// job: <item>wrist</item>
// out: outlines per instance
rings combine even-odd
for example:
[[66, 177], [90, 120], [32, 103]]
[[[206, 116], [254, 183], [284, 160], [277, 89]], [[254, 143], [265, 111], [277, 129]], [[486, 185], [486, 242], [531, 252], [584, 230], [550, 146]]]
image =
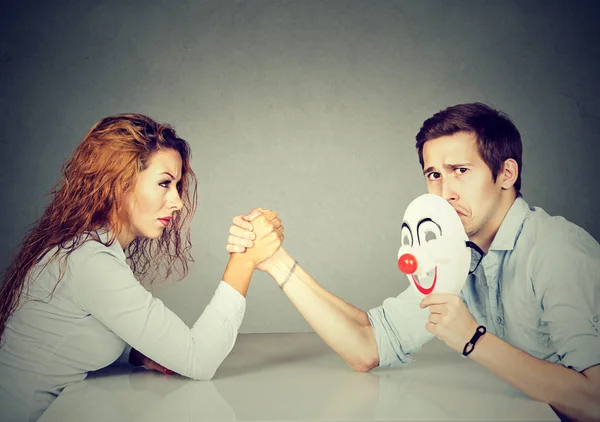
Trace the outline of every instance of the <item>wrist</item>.
[[481, 344], [485, 341], [484, 339], [486, 336], [487, 330], [484, 325], [475, 326], [473, 330], [471, 330], [472, 335], [469, 339], [464, 345], [461, 351], [464, 358], [468, 356], [476, 350], [477, 346], [481, 346]]
[[244, 268], [253, 272], [257, 265], [257, 264], [250, 259], [243, 253], [232, 253], [230, 256], [229, 263], [238, 267]]
[[288, 274], [294, 264], [295, 260], [281, 247], [269, 260], [266, 270], [278, 283]]

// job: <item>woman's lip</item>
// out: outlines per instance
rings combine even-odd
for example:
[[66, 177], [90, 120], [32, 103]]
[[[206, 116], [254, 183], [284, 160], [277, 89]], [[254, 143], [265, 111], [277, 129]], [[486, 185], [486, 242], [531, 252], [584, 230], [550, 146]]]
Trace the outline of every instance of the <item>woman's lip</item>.
[[165, 227], [168, 226], [169, 222], [170, 222], [170, 218], [160, 218], [158, 219]]

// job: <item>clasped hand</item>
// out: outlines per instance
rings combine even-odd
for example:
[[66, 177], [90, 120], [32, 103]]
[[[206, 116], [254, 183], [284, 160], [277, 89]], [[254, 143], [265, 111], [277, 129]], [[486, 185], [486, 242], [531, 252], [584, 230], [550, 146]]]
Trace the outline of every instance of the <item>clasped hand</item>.
[[244, 254], [245, 258], [252, 262], [257, 269], [266, 271], [266, 262], [280, 248], [284, 238], [282, 224], [275, 211], [256, 208], [246, 215], [239, 215], [233, 218], [232, 224], [229, 230], [228, 244], [225, 249], [230, 253]]

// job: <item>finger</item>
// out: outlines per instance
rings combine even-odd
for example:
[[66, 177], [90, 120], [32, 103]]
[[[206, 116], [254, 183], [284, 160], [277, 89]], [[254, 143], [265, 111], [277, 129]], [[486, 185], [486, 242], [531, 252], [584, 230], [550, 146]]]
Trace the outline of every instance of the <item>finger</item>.
[[432, 293], [424, 298], [421, 302], [420, 305], [421, 309], [431, 305], [438, 304], [442, 304], [446, 303], [448, 299], [448, 298], [453, 295], [449, 295], [441, 293]]
[[149, 359], [148, 358], [144, 366], [149, 370], [153, 370], [158, 372], [165, 373], [167, 372], [167, 368], [164, 367]]
[[226, 247], [227, 252], [230, 253], [242, 253], [246, 251], [246, 249], [244, 246], [238, 245], [232, 245], [228, 244]]
[[431, 305], [429, 306], [429, 310], [430, 314], [434, 314], [445, 315], [446, 311], [445, 305], [440, 305], [434, 304], [436, 305]]
[[263, 213], [263, 214], [268, 222], [269, 220], [269, 222], [277, 218], [277, 214], [275, 211], [271, 210], [265, 210]]
[[280, 227], [276, 229], [276, 233], [280, 236], [282, 236], [284, 231], [284, 230], [283, 226], [278, 226]]
[[436, 324], [430, 323], [432, 322], [427, 322], [425, 326], [426, 330], [433, 334], [437, 337], [436, 332]]
[[439, 314], [430, 314], [428, 320], [429, 322], [433, 324], [437, 324], [439, 323], [441, 319], [441, 315]]
[[254, 245], [253, 241], [245, 239], [241, 239], [235, 236], [231, 235], [228, 238], [228, 244], [231, 245], [243, 246], [247, 248], [253, 247]]
[[233, 224], [230, 228], [229, 232], [232, 236], [246, 240], [246, 239], [251, 240], [255, 239], [256, 237], [255, 233], [252, 232], [234, 225]]
[[272, 223], [273, 228], [277, 229], [278, 228], [282, 225], [281, 220], [278, 218], [274, 218], [276, 219], [271, 220], [271, 225]]
[[260, 208], [254, 208], [250, 213], [245, 216], [243, 216], [244, 220], [249, 221], [250, 221], [263, 214], [263, 210]]
[[234, 217], [232, 221], [233, 225], [249, 231], [252, 231], [252, 226], [249, 222], [245, 221], [242, 215], [239, 215]]

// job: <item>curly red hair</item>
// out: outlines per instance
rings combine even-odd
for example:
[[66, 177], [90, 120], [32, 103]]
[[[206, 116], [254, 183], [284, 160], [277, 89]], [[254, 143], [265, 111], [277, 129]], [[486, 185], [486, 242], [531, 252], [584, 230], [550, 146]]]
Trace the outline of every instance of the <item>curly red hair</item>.
[[[112, 234], [106, 245], [111, 245], [129, 217], [125, 210], [124, 195], [133, 189], [139, 173], [147, 167], [152, 156], [159, 150], [171, 149], [179, 152], [182, 159], [181, 180], [177, 187], [183, 203], [182, 209], [174, 214], [170, 224], [158, 239], [136, 238], [125, 250], [132, 272], [142, 279], [152, 270], [164, 269], [164, 276], [168, 277], [174, 268], [181, 279], [187, 275], [189, 261], [193, 261], [191, 256], [190, 223], [197, 204], [197, 179], [190, 166], [190, 147], [184, 139], [178, 137], [171, 126], [158, 123], [146, 116], [138, 114], [122, 114], [104, 118], [95, 124], [62, 167], [62, 178], [51, 191], [52, 199], [42, 215], [33, 225], [24, 238], [18, 254], [7, 270], [0, 291], [0, 337], [3, 333], [10, 316], [17, 308], [30, 271], [52, 249], [57, 248], [51, 259], [64, 252], [58, 283], [64, 274], [67, 256], [80, 246], [84, 238], [102, 228], [108, 228]], [[101, 242], [97, 234], [94, 239]]]

